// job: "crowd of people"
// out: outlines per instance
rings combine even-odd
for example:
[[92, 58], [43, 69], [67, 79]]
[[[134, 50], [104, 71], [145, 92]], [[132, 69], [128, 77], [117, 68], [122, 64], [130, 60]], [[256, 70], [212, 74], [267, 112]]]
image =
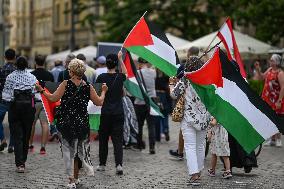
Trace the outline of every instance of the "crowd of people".
[[[9, 153], [15, 153], [16, 172], [21, 173], [25, 172], [28, 152], [34, 153], [33, 140], [37, 121], [39, 120], [42, 129], [40, 154], [47, 154], [46, 145], [50, 136], [52, 141], [55, 135], [61, 144], [61, 149], [66, 172], [69, 180], [68, 187], [75, 188], [80, 183], [79, 176], [79, 170], [85, 170], [88, 175], [94, 175], [94, 170], [101, 171], [105, 171], [108, 153], [108, 142], [110, 137], [113, 144], [116, 170], [116, 174], [123, 175], [123, 148], [134, 148], [140, 150], [146, 149], [146, 143], [143, 138], [143, 128], [145, 119], [148, 127], [148, 147], [150, 155], [156, 153], [155, 143], [164, 139], [170, 141], [169, 116], [175, 104], [180, 98], [184, 98], [184, 115], [180, 123], [179, 141], [177, 150], [169, 150], [169, 155], [183, 161], [185, 152], [187, 162], [188, 174], [190, 175], [189, 184], [194, 185], [200, 185], [206, 150], [208, 143], [211, 155], [211, 164], [207, 175], [214, 177], [218, 156], [224, 164], [223, 178], [227, 179], [233, 176], [232, 167], [244, 168], [245, 173], [249, 173], [253, 167], [258, 167], [254, 152], [247, 154], [238, 143], [208, 111], [190, 83], [184, 76], [184, 71], [194, 71], [199, 69], [205, 62], [199, 59], [199, 48], [191, 47], [188, 51], [187, 61], [180, 66], [175, 77], [170, 78], [159, 70], [152, 67], [150, 63], [138, 57], [137, 69], [137, 75], [140, 79], [141, 83], [147, 94], [154, 102], [158, 103], [163, 117], [150, 114], [148, 100], [141, 100], [130, 95], [123, 85], [127, 77], [127, 71], [123, 61], [123, 55], [121, 51], [116, 54], [110, 54], [106, 56], [100, 56], [96, 58], [96, 69], [89, 65], [84, 54], [73, 55], [69, 54], [63, 63], [60, 59], [55, 61], [53, 70], [46, 70], [45, 55], [35, 55], [35, 68], [32, 72], [28, 71], [28, 60], [23, 56], [16, 57], [16, 51], [8, 48], [5, 52], [5, 62], [0, 72], [0, 92], [1, 96], [0, 107], [0, 152], [7, 148]], [[253, 80], [258, 80], [264, 83], [263, 92], [259, 94], [280, 116], [284, 116], [284, 73], [282, 56], [274, 54], [270, 60], [270, 66], [266, 72], [262, 73], [260, 64], [254, 64], [254, 73]], [[94, 169], [90, 155], [90, 131], [98, 131], [99, 149], [99, 165]], [[61, 101], [55, 112], [56, 123], [49, 123], [42, 101], [42, 95], [51, 102]], [[3, 121], [7, 111], [10, 133], [9, 146], [4, 134]], [[282, 147], [281, 134], [276, 134], [266, 144]], [[49, 81], [61, 83], [53, 93], [46, 92], [45, 83]], [[92, 106], [96, 107], [96, 113], [89, 113]], [[100, 84], [97, 90], [96, 84]]]

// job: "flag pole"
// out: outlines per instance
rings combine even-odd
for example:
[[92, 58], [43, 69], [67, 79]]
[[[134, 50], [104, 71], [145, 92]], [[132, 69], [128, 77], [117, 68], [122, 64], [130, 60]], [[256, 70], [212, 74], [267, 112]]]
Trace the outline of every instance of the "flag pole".
[[[205, 52], [208, 51], [209, 47], [210, 49], [210, 46], [216, 38], [218, 33], [224, 26], [224, 25], [229, 18], [230, 17], [227, 17], [225, 23], [223, 23], [223, 24], [217, 32], [213, 39], [212, 39], [210, 43], [207, 47], [205, 51]], [[216, 46], [215, 44], [214, 48]]]
[[143, 17], [144, 17], [147, 12], [146, 10], [144, 13], [136, 23], [128, 34], [123, 43], [120, 50], [121, 51], [127, 38], [128, 38], [130, 34], [138, 23], [141, 19]]

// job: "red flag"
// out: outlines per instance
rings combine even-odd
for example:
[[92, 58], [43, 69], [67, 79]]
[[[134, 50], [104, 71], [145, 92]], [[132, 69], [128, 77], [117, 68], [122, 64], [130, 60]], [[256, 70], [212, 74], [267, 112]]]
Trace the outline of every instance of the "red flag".
[[219, 56], [219, 48], [217, 47], [212, 57], [199, 69], [195, 71], [191, 72], [186, 72], [185, 74], [186, 78], [190, 79], [193, 83], [200, 85], [209, 85], [213, 84], [217, 86], [218, 87], [223, 87], [222, 70], [221, 64]]
[[234, 35], [230, 18], [228, 18], [219, 31], [217, 35], [222, 41], [227, 51], [228, 57], [230, 60], [234, 60], [238, 63], [240, 70], [241, 73], [244, 78], [246, 78], [246, 74], [242, 60], [240, 55], [236, 41]]
[[[50, 124], [53, 123], [54, 119], [54, 114], [55, 112], [54, 113], [55, 107], [56, 107], [60, 105], [60, 101], [54, 102], [49, 101], [42, 93], [41, 95], [42, 101], [47, 117]], [[44, 88], [45, 92], [49, 94], [50, 94], [50, 93], [47, 88]]]

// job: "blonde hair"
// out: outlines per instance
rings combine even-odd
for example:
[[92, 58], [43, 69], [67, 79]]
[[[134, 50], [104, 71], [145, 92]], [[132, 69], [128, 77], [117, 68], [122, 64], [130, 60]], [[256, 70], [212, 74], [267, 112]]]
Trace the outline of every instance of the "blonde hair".
[[76, 58], [72, 60], [71, 61], [68, 66], [68, 69], [75, 75], [79, 77], [83, 77], [84, 73], [86, 70], [86, 69], [85, 65], [83, 61]]

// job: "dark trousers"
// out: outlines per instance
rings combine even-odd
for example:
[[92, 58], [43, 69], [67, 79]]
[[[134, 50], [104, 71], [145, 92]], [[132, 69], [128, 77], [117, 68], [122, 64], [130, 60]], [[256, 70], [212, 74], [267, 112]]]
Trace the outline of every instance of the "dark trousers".
[[149, 145], [150, 149], [154, 149], [155, 145], [155, 116], [150, 115], [147, 105], [135, 105], [135, 110], [137, 118], [139, 131], [138, 133], [137, 142], [139, 147], [142, 147], [143, 143], [143, 127], [145, 120], [146, 120], [148, 127]]
[[14, 102], [13, 102], [10, 107], [8, 114], [8, 119], [14, 141], [14, 146], [15, 162], [17, 167], [23, 165], [25, 165], [25, 163], [27, 159], [29, 140], [31, 132], [31, 130], [34, 119], [35, 110], [30, 103]]
[[124, 116], [123, 114], [115, 115], [111, 115], [101, 114], [100, 122], [99, 135], [99, 157], [100, 165], [106, 165], [107, 158], [108, 154], [108, 144], [109, 136], [111, 136], [112, 144], [113, 142], [115, 160], [116, 166], [121, 165], [122, 165], [123, 155], [123, 134]]

